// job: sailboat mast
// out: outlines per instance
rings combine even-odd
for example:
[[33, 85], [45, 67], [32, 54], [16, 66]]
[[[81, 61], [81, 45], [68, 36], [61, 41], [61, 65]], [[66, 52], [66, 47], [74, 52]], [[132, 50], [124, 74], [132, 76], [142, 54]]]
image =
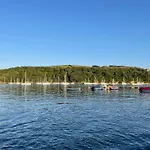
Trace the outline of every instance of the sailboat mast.
[[64, 81], [66, 84], [67, 80], [66, 77], [68, 76], [66, 74], [68, 73], [65, 73], [64, 77]]
[[26, 82], [26, 70], [25, 72], [25, 84]]

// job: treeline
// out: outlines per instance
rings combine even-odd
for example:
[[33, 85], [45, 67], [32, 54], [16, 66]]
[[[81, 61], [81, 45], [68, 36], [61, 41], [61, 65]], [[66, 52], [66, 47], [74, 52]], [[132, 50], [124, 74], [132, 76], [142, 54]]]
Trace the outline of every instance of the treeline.
[[113, 79], [116, 82], [122, 83], [124, 81], [128, 83], [135, 81], [136, 83], [137, 79], [141, 82], [150, 82], [150, 72], [146, 69], [134, 67], [118, 66], [96, 66], [96, 65], [91, 67], [87, 66], [81, 66], [63, 65], [65, 66], [60, 66], [40, 67], [33, 67], [27, 66], [29, 67], [19, 67], [6, 69], [0, 70], [0, 83], [5, 82], [7, 83], [12, 81], [13, 82], [25, 82], [25, 80], [35, 83], [38, 82], [64, 82], [65, 78], [67, 82], [81, 83], [88, 82], [112, 82]]

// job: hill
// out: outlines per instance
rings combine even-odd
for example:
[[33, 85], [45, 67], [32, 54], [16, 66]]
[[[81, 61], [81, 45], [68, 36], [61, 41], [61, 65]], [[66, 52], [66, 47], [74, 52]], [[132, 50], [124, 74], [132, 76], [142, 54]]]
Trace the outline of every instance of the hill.
[[37, 82], [64, 82], [64, 79], [66, 75], [67, 81], [68, 82], [82, 83], [87, 82], [99, 82], [99, 83], [105, 80], [105, 82], [112, 82], [112, 79], [113, 80], [120, 83], [123, 81], [129, 83], [138, 79], [141, 82], [150, 82], [150, 73], [147, 69], [134, 67], [124, 66], [112, 66], [114, 65], [108, 66], [99, 66], [95, 65], [91, 66], [83, 66], [66, 65], [58, 66], [48, 66], [44, 67], [36, 66], [38, 67], [28, 66], [18, 67], [0, 70], [0, 81], [1, 83], [5, 82], [7, 83], [11, 81], [25, 82], [25, 72], [26, 74], [26, 80], [27, 80], [34, 83]]

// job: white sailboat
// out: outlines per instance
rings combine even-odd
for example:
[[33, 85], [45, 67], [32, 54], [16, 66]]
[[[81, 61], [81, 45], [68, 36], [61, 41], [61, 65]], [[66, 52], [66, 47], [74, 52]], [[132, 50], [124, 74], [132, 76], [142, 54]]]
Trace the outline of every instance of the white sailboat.
[[21, 84], [19, 81], [19, 79], [17, 77], [17, 82], [14, 83], [17, 84], [19, 84], [17, 85]]
[[58, 75], [57, 82], [53, 82], [53, 84], [57, 85], [61, 84], [60, 79], [60, 77]]
[[37, 85], [43, 85], [43, 83], [41, 82], [36, 82]]
[[97, 79], [95, 75], [94, 76], [94, 83], [92, 84], [99, 84]]
[[3, 84], [7, 83], [5, 82], [5, 78], [4, 76]]
[[22, 82], [21, 85], [31, 85], [31, 82], [27, 81], [26, 72], [25, 70], [25, 82]]
[[103, 76], [100, 84], [103, 85], [107, 85], [107, 82], [106, 84], [105, 80], [104, 76]]
[[12, 84], [10, 85], [14, 84], [12, 78], [11, 78], [9, 83], [7, 84]]
[[118, 84], [118, 82], [115, 82], [115, 79], [113, 77], [112, 82], [111, 84], [114, 85]]
[[42, 85], [44, 83], [41, 82], [41, 78], [39, 78], [39, 82], [36, 82], [37, 85]]
[[135, 83], [133, 79], [133, 82], [131, 84], [135, 86], [140, 86], [142, 83], [139, 81], [138, 76], [136, 81]]
[[127, 85], [126, 81], [125, 83], [125, 78], [123, 78], [122, 85]]
[[67, 73], [65, 73], [64, 78], [64, 82], [60, 83], [64, 85], [67, 85], [71, 84], [67, 82]]
[[47, 81], [46, 73], [45, 72], [44, 81], [42, 84], [45, 85], [50, 85], [50, 82]]
[[86, 78], [84, 84], [86, 85], [90, 85], [94, 83], [91, 83], [89, 77], [87, 81], [86, 82]]

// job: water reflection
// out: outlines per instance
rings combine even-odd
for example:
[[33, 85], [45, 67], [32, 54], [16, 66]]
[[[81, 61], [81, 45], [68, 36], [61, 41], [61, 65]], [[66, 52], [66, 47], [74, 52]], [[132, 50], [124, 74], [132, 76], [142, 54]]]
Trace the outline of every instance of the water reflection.
[[29, 86], [21, 85], [0, 85], [0, 149], [67, 149], [132, 149], [146, 149], [150, 143], [149, 137], [150, 139], [150, 94], [145, 94], [139, 93], [138, 89], [134, 89], [130, 87], [120, 87], [118, 91], [98, 91], [92, 92], [86, 85], [73, 85], [73, 87], [80, 87], [84, 90], [78, 91], [67, 91], [68, 86], [58, 85], [33, 85]]
[[126, 86], [119, 87], [119, 90], [117, 91], [109, 91], [101, 90], [93, 92], [90, 90], [88, 86], [84, 85], [72, 85], [73, 88], [80, 88], [83, 90], [79, 90], [69, 91], [67, 90], [68, 86], [69, 85], [9, 85], [5, 84], [7, 85], [0, 85], [0, 91], [1, 95], [22, 96], [26, 98], [30, 96], [52, 96], [68, 98], [71, 97], [83, 97], [101, 97], [105, 96], [108, 100], [109, 99], [120, 97], [122, 99], [138, 97], [140, 95], [141, 95], [138, 90], [130, 87], [124, 87]]
[[68, 91], [67, 88], [69, 86], [63, 85], [0, 85], [0, 95], [2, 99], [7, 97], [9, 99], [16, 100], [25, 100], [29, 101], [34, 100], [34, 101], [41, 100], [50, 100], [55, 101], [56, 99], [58, 103], [69, 103], [70, 99], [74, 103], [90, 101], [116, 101], [129, 101], [145, 99], [150, 99], [149, 92], [148, 94], [144, 93], [146, 94], [139, 93], [138, 89], [134, 89], [130, 87], [124, 87], [126, 86], [121, 87], [120, 86], [118, 91], [108, 91], [102, 90], [96, 91], [94, 92], [90, 90], [88, 86], [82, 85], [72, 85], [73, 88], [79, 87], [83, 89], [82, 90]]

